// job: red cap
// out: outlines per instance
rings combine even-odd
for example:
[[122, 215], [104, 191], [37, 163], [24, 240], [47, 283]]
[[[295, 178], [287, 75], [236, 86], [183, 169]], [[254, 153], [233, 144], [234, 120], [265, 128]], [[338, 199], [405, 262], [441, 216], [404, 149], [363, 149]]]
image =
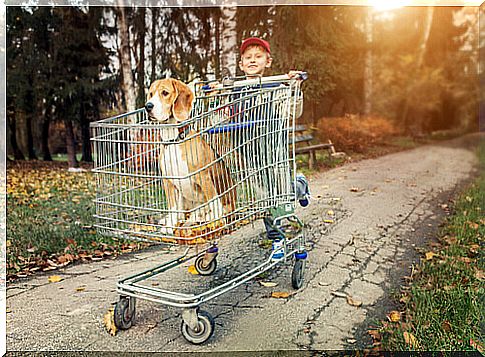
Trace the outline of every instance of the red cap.
[[247, 47], [251, 45], [257, 45], [261, 46], [269, 53], [271, 53], [270, 48], [270, 46], [268, 42], [262, 39], [255, 37], [251, 37], [246, 39], [242, 42], [240, 49], [240, 54], [243, 54]]

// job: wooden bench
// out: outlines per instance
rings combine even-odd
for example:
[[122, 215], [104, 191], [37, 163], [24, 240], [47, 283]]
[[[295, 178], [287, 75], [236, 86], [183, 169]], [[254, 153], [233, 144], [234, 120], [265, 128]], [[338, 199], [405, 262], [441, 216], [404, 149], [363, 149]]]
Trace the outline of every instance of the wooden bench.
[[[346, 154], [336, 152], [333, 144], [330, 139], [327, 143], [313, 143], [314, 138], [309, 129], [304, 125], [296, 125], [295, 130], [295, 154], [309, 154], [309, 168], [312, 169], [314, 168], [316, 161], [316, 152], [323, 149], [327, 150], [331, 159], [337, 157], [341, 157]], [[300, 145], [304, 142], [305, 146]]]

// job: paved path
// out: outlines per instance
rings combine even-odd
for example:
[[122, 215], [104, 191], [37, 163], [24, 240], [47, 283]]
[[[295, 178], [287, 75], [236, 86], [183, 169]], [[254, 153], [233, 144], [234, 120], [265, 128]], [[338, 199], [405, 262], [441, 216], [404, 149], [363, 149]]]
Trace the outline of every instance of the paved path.
[[[440, 205], [478, 171], [475, 150], [479, 138], [475, 135], [451, 141], [351, 164], [314, 176], [310, 183], [316, 200], [306, 209], [299, 209], [299, 215], [307, 224], [309, 257], [303, 289], [294, 292], [290, 283], [291, 267], [281, 265], [266, 276], [265, 280], [278, 283], [276, 287], [264, 287], [256, 281], [252, 281], [202, 306], [216, 318], [215, 335], [203, 346], [190, 346], [182, 337], [180, 331], [180, 310], [143, 301], [137, 301], [137, 318], [135, 326], [112, 337], [103, 329], [102, 316], [117, 298], [115, 287], [118, 279], [171, 258], [183, 250], [153, 249], [111, 260], [76, 265], [57, 272], [65, 279], [58, 283], [48, 283], [46, 274], [9, 285], [7, 295], [7, 350], [205, 351], [322, 350], [360, 347], [365, 344], [364, 331], [373, 318], [383, 313], [389, 292], [397, 287], [396, 276], [405, 273], [416, 254], [413, 246], [422, 244], [440, 223], [444, 212]], [[247, 226], [221, 241], [221, 253], [218, 259], [219, 268], [214, 277], [193, 276], [187, 272], [187, 264], [160, 277], [151, 284], [187, 292], [197, 292], [229, 279], [264, 257], [269, 252], [257, 244], [263, 225], [259, 222], [253, 226]], [[352, 306], [331, 292], [344, 293], [363, 303], [360, 307]], [[272, 290], [292, 293], [288, 299], [270, 298]]]

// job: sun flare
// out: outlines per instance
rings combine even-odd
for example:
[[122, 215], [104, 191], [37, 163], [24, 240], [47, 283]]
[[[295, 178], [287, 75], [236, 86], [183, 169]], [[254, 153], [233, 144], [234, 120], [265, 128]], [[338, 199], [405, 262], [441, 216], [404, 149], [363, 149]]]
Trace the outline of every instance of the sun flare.
[[370, 6], [372, 6], [378, 11], [386, 11], [395, 9], [400, 8], [404, 6], [409, 5], [410, 1], [408, 0], [369, 0], [368, 2]]

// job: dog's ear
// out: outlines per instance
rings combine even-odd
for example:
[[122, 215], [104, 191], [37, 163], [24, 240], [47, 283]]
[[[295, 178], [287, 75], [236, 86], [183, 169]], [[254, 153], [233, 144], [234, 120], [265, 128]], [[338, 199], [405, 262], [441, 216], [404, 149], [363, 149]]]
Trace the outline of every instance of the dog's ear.
[[177, 122], [181, 122], [187, 120], [189, 117], [194, 97], [193, 93], [188, 86], [181, 82], [177, 80], [172, 79], [172, 84], [178, 94], [173, 105], [173, 115]]

